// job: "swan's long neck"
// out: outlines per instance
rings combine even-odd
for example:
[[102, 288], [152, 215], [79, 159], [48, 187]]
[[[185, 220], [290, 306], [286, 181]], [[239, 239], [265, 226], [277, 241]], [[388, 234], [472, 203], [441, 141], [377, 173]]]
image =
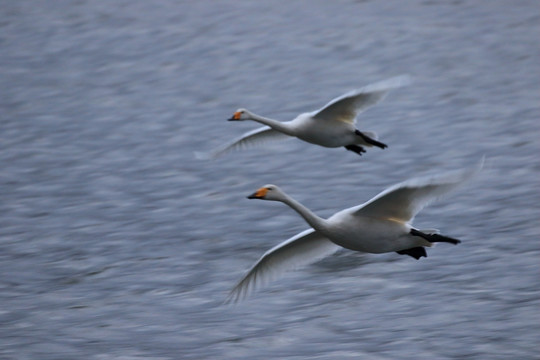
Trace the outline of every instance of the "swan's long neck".
[[285, 194], [283, 194], [282, 202], [288, 205], [303, 217], [309, 225], [313, 227], [316, 230], [324, 232], [327, 226], [327, 221], [324, 219], [318, 216], [309, 209], [303, 205], [299, 202]]
[[272, 128], [273, 129], [288, 135], [294, 136], [294, 131], [289, 125], [287, 122], [282, 122], [251, 113], [250, 115], [251, 119], [255, 121], [268, 126]]

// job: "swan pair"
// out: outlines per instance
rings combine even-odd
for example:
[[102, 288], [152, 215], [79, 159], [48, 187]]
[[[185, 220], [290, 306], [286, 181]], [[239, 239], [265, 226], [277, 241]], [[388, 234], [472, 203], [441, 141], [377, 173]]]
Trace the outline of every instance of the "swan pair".
[[[481, 169], [483, 162], [476, 168], [441, 174], [437, 176], [415, 178], [395, 185], [381, 192], [366, 203], [339, 211], [327, 219], [318, 216], [305, 206], [288, 195], [276, 185], [267, 185], [260, 188], [247, 198], [282, 202], [297, 212], [311, 227], [267, 251], [230, 292], [226, 302], [237, 302], [245, 298], [254, 290], [290, 270], [305, 266], [333, 253], [342, 248], [374, 254], [392, 252], [417, 258], [427, 257], [425, 249], [438, 242], [458, 244], [461, 240], [441, 235], [437, 229], [416, 229], [411, 223], [417, 213], [434, 200], [461, 185]], [[305, 113], [288, 122], [281, 122], [256, 115], [244, 109], [237, 110], [230, 121], [254, 120], [266, 126], [247, 133], [230, 143], [204, 156], [213, 158], [233, 150], [271, 140], [282, 139], [293, 136], [310, 143], [326, 147], [342, 147], [359, 154], [365, 152], [364, 147], [376, 146], [385, 149], [386, 145], [378, 141], [375, 133], [355, 129], [355, 120], [358, 113], [381, 100], [390, 90], [408, 83], [408, 77], [402, 76], [365, 87], [345, 94], [331, 101], [321, 109], [310, 113]]]

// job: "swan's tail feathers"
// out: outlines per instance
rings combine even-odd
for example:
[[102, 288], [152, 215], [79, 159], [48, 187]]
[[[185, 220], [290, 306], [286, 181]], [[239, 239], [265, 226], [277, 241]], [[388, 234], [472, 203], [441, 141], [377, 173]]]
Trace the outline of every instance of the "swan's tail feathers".
[[462, 242], [460, 240], [438, 234], [433, 234], [428, 236], [431, 238], [427, 241], [429, 241], [433, 243], [437, 242], [441, 242], [450, 243], [456, 245]]
[[440, 230], [436, 229], [423, 229], [419, 230], [420, 232], [430, 235], [436, 234], [440, 234]]
[[378, 140], [378, 134], [376, 132], [370, 131], [362, 131], [363, 134], [368, 137], [374, 140]]
[[408, 255], [418, 260], [422, 257], [427, 257], [427, 254], [424, 247], [414, 247], [416, 248], [404, 249], [406, 250], [397, 251], [398, 254], [403, 255]]
[[[369, 146], [369, 147], [374, 146], [378, 147], [382, 149], [383, 149], [389, 146], [381, 142], [377, 141], [377, 134], [373, 132], [367, 132], [356, 130], [355, 129], [355, 134], [359, 136], [365, 143], [364, 145]], [[369, 136], [371, 135], [369, 134], [373, 135], [375, 136]]]

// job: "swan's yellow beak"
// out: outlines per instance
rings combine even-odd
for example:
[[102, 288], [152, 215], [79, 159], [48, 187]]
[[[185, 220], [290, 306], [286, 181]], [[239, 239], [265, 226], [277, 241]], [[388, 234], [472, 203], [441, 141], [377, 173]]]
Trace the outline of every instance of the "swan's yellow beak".
[[266, 195], [268, 191], [268, 189], [264, 187], [261, 187], [254, 193], [249, 196], [248, 195], [248, 199], [263, 199]]
[[233, 116], [229, 119], [227, 120], [231, 121], [240, 120], [241, 116], [241, 112], [239, 111], [238, 111], [233, 114]]

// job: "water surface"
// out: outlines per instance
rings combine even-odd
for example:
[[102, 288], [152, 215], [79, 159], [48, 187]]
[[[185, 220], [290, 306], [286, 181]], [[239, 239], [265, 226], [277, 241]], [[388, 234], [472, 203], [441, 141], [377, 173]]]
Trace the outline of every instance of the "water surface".
[[[540, 49], [538, 42], [540, 11], [535, 1], [445, 2], [423, 1], [303, 1], [299, 2], [57, 1], [1, 2], [0, 7], [0, 266], [0, 358], [5, 359], [342, 359], [537, 359], [540, 330], [540, 234], [539, 219]], [[237, 307], [220, 306], [229, 289], [264, 251], [307, 227], [301, 218], [282, 204], [250, 201], [244, 197], [263, 184], [274, 182], [322, 216], [361, 203], [388, 186], [411, 177], [474, 165], [484, 154], [487, 158], [486, 169], [467, 187], [426, 209], [415, 219], [418, 227], [435, 227], [464, 241], [459, 246], [437, 245], [420, 261], [395, 254], [372, 255], [344, 252], [284, 277]], [[192, 151], [210, 149], [256, 126], [252, 123], [229, 123], [225, 121], [238, 106], [282, 121], [316, 108], [350, 89], [404, 73], [414, 76], [413, 85], [392, 92], [385, 101], [361, 115], [361, 128], [376, 131], [389, 149], [371, 149], [362, 157], [341, 149], [325, 149], [295, 141], [228, 155], [216, 161], [197, 161]]]

